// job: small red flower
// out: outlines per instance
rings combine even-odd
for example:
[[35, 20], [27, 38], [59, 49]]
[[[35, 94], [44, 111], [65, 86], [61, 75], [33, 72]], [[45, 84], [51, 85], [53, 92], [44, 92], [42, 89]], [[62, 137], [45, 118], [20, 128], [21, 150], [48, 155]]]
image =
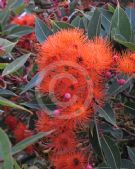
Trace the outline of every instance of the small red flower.
[[13, 130], [15, 128], [16, 128], [18, 122], [16, 118], [12, 115], [8, 115], [5, 119], [5, 123], [9, 128]]
[[64, 154], [56, 157], [52, 159], [53, 162], [56, 169], [82, 169], [86, 168], [87, 164], [86, 166], [86, 161], [87, 161], [85, 157], [84, 157], [82, 153], [78, 152], [73, 153], [65, 154]]
[[61, 133], [56, 136], [52, 137], [51, 142], [52, 140], [52, 145], [53, 149], [57, 154], [62, 152], [66, 153], [65, 152], [67, 153], [73, 151], [77, 144], [77, 141], [76, 141], [74, 133], [71, 131], [67, 130]]
[[26, 125], [20, 122], [19, 122], [15, 129], [13, 131], [15, 137], [17, 142], [22, 141], [25, 137], [25, 132], [27, 129]]
[[27, 26], [33, 27], [35, 23], [35, 15], [33, 14], [24, 14], [20, 15], [20, 16], [13, 19], [11, 23], [14, 24], [18, 25]]
[[[29, 130], [28, 129], [26, 125], [20, 122], [19, 122], [17, 126], [13, 131], [16, 141], [19, 142], [31, 136], [32, 136], [32, 132]], [[32, 153], [34, 149], [33, 150], [33, 145], [31, 145], [25, 149], [27, 153], [31, 153], [30, 154]]]
[[131, 75], [131, 74], [135, 73], [135, 54], [133, 53], [125, 53], [121, 58], [119, 61], [118, 70], [120, 72]]

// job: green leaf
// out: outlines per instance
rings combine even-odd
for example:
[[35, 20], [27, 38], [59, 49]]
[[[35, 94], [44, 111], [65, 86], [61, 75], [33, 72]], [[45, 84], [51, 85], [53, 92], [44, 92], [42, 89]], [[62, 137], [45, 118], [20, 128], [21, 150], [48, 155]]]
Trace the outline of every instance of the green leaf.
[[[95, 138], [98, 142], [97, 141], [97, 145], [100, 145], [95, 149], [98, 149], [98, 151], [101, 152], [102, 157], [105, 161], [102, 149], [101, 138], [100, 140], [99, 130], [97, 122], [96, 113], [94, 117], [94, 121], [95, 131], [93, 132], [97, 132], [92, 134], [92, 135], [96, 137]], [[95, 145], [94, 144], [94, 146], [95, 146]], [[100, 148], [100, 149], [99, 150], [99, 148]], [[99, 153], [99, 154], [100, 154], [101, 153]]]
[[5, 30], [5, 32], [8, 36], [8, 38], [19, 38], [25, 35], [32, 33], [34, 31], [33, 28], [26, 26], [21, 26], [15, 25], [9, 28], [10, 29]]
[[129, 113], [135, 116], [135, 103], [130, 101], [126, 102], [123, 106], [124, 106], [124, 111], [125, 113]]
[[133, 31], [135, 31], [135, 21], [134, 23], [135, 17], [135, 9], [131, 7], [130, 9], [130, 7], [126, 7], [125, 11], [130, 21], [130, 23], [132, 26]]
[[36, 18], [35, 27], [35, 32], [37, 39], [40, 43], [44, 42], [48, 37], [48, 36], [52, 34], [52, 32], [44, 22], [38, 18]]
[[16, 161], [15, 159], [14, 161], [14, 169], [21, 169], [17, 162]]
[[92, 146], [94, 150], [98, 156], [101, 156], [101, 148], [99, 144], [99, 138], [98, 131], [97, 130], [95, 122], [94, 125], [91, 129], [91, 125], [89, 128], [89, 139]]
[[115, 80], [110, 87], [108, 91], [108, 93], [110, 96], [119, 94], [120, 93], [124, 91], [128, 88], [133, 84], [133, 77], [132, 76], [128, 78], [126, 77], [123, 78], [122, 76], [122, 78], [126, 80], [126, 83], [125, 84], [120, 86], [117, 81], [117, 79], [115, 79]]
[[135, 149], [133, 149], [127, 146], [128, 154], [133, 163], [135, 164]]
[[18, 0], [7, 0], [7, 8], [9, 9], [14, 8], [12, 7], [16, 4]]
[[97, 167], [93, 169], [113, 169], [109, 167], [104, 163], [101, 164]]
[[54, 32], [60, 31], [62, 29], [73, 29], [76, 28], [72, 25], [65, 22], [61, 22], [57, 21], [53, 22], [55, 21], [52, 21], [53, 29]]
[[91, 39], [95, 37], [100, 35], [101, 25], [101, 14], [99, 10], [97, 9], [95, 9], [94, 13], [91, 19], [91, 20], [88, 25], [88, 35], [89, 39]]
[[5, 106], [6, 106], [18, 109], [28, 112], [32, 114], [33, 114], [31, 111], [25, 108], [10, 101], [0, 96], [0, 105]]
[[129, 160], [125, 159], [122, 159], [121, 162], [121, 169], [135, 169], [135, 165]]
[[109, 103], [107, 103], [104, 108], [100, 107], [99, 108], [98, 113], [99, 111], [99, 116], [105, 119], [106, 121], [115, 126], [117, 126], [116, 123], [115, 114], [111, 107]]
[[102, 147], [107, 163], [108, 166], [112, 168], [110, 169], [120, 169], [121, 165], [121, 158], [120, 153], [118, 147], [115, 143], [110, 137], [106, 136], [102, 136], [101, 139], [101, 143]]
[[[122, 8], [118, 5], [116, 9], [112, 18], [111, 25], [111, 37], [115, 36], [115, 34], [117, 34], [119, 32], [127, 41], [131, 41], [132, 39], [132, 32], [133, 34], [132, 28], [130, 24], [130, 22], [126, 13]], [[116, 30], [116, 33], [115, 32], [114, 30]]]
[[0, 147], [2, 151], [2, 156], [4, 161], [3, 168], [4, 169], [13, 169], [13, 160], [11, 154], [11, 144], [6, 133], [0, 128]]
[[102, 18], [101, 24], [102, 26], [101, 31], [102, 29], [102, 31], [105, 35], [105, 36], [110, 34], [111, 21], [112, 17], [112, 13], [107, 10], [106, 10], [102, 8], [100, 8], [99, 11], [101, 12]]
[[0, 70], [3, 70], [8, 64], [9, 63], [0, 63]]
[[5, 27], [7, 22], [8, 22], [10, 14], [10, 11], [8, 9], [0, 11], [0, 23], [2, 26], [2, 30], [4, 30], [4, 26]]
[[24, 4], [22, 4], [16, 8], [14, 10], [17, 15], [21, 14], [24, 10], [26, 8], [26, 4], [22, 3]]
[[41, 81], [42, 79], [40, 73], [37, 73], [30, 81], [23, 89], [23, 91], [19, 94], [22, 94], [34, 87], [38, 85]]
[[80, 16], [77, 16], [72, 20], [71, 25], [75, 27], [79, 27], [80, 26], [80, 22], [81, 18]]
[[11, 10], [17, 14], [17, 15], [21, 14], [24, 10], [26, 6], [26, 3], [25, 5], [24, 0], [17, 0], [16, 2], [12, 4]]
[[12, 149], [12, 155], [13, 155], [21, 151], [31, 145], [38, 141], [38, 140], [51, 134], [55, 131], [53, 130], [52, 130], [48, 132], [42, 132], [28, 138], [27, 138], [20, 142], [15, 145]]
[[5, 96], [17, 96], [15, 93], [9, 90], [5, 89], [0, 89], [0, 95]]
[[25, 62], [26, 62], [30, 55], [30, 53], [28, 54], [23, 55], [12, 62], [6, 66], [3, 72], [2, 71], [2, 76], [4, 76], [12, 73], [16, 71], [22, 67], [23, 65], [24, 67]]
[[0, 46], [2, 46], [5, 51], [5, 55], [6, 54], [10, 53], [15, 46], [16, 45], [16, 41], [15, 43], [11, 42], [6, 39], [0, 38]]
[[111, 13], [114, 13], [115, 12], [115, 8], [110, 4], [108, 4], [108, 8]]
[[113, 39], [117, 42], [121, 44], [129, 49], [133, 51], [135, 51], [135, 44], [131, 42], [126, 41], [121, 39], [120, 36], [116, 34], [116, 35], [113, 36]]

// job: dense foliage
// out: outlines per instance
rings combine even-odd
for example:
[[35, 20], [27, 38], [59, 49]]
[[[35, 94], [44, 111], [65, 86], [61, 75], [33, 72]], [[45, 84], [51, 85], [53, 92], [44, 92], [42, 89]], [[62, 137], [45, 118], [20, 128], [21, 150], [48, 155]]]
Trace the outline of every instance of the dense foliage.
[[135, 169], [135, 64], [135, 15], [134, 2], [130, 1], [108, 1], [72, 0], [68, 1], [48, 0], [0, 0], [0, 169], [96, 169]]

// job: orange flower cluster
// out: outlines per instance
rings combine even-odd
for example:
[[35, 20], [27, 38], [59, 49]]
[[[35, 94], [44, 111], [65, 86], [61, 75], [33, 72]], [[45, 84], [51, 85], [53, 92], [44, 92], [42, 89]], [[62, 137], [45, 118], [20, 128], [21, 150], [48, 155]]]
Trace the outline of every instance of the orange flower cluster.
[[72, 30], [64, 30], [60, 31], [53, 35], [48, 37], [48, 39], [41, 46], [37, 60], [39, 71], [45, 72], [43, 79], [38, 88], [42, 93], [49, 94], [53, 102], [55, 102], [57, 106], [57, 110], [50, 114], [49, 112], [43, 112], [39, 114], [39, 119], [36, 125], [38, 131], [47, 131], [52, 129], [56, 129], [55, 133], [49, 136], [50, 142], [49, 147], [51, 147], [54, 154], [50, 157], [56, 169], [81, 169], [85, 168], [86, 164], [86, 158], [77, 148], [77, 138], [75, 132], [78, 128], [80, 129], [86, 126], [86, 125], [92, 117], [94, 107], [96, 103], [103, 104], [105, 97], [105, 88], [104, 77], [102, 76], [103, 72], [108, 71], [112, 65], [113, 61], [113, 53], [109, 43], [101, 38], [98, 38], [94, 40], [88, 40], [81, 30], [74, 29]]
[[35, 23], [35, 15], [31, 14], [24, 14], [24, 15], [14, 18], [11, 23], [14, 24], [18, 25], [27, 26], [33, 27]]

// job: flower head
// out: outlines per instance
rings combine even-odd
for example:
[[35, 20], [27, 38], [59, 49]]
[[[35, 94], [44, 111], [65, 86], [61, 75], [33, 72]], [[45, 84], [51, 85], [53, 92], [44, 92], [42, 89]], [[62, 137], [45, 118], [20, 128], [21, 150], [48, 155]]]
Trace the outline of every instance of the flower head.
[[54, 118], [50, 116], [48, 116], [50, 115], [44, 112], [40, 112], [42, 113], [39, 113], [39, 118], [36, 124], [36, 129], [41, 132], [47, 132], [48, 131], [56, 128], [57, 124]]
[[93, 62], [88, 64], [92, 64], [94, 65], [94, 69], [100, 74], [105, 70], [109, 70], [111, 68], [113, 61], [113, 56], [112, 49], [108, 41], [105, 40], [101, 38], [97, 38], [94, 40], [90, 40], [89, 43], [89, 48], [90, 56], [89, 60], [91, 60], [90, 63], [91, 61]]
[[17, 126], [18, 127], [14, 129], [13, 132], [17, 142], [21, 141], [26, 138], [32, 135], [32, 133], [28, 130], [26, 125], [21, 122], [19, 122]]
[[13, 115], [9, 115], [5, 118], [5, 122], [4, 123], [11, 129], [12, 129], [16, 128], [18, 121]]
[[52, 160], [56, 169], [84, 169], [86, 166], [86, 158], [82, 155], [83, 154], [79, 152], [75, 152], [73, 153], [72, 153], [60, 155], [56, 157], [52, 158]]
[[60, 118], [63, 119], [65, 119], [65, 123], [67, 123], [68, 127], [71, 129], [76, 129], [78, 127], [83, 127], [84, 125], [85, 124], [90, 121], [88, 120], [92, 117], [93, 113], [92, 109], [90, 108], [85, 109], [85, 107], [81, 104], [77, 103], [73, 105], [66, 108], [62, 110]]
[[75, 136], [72, 131], [68, 130], [66, 130], [62, 132], [55, 136], [51, 138], [53, 150], [55, 152], [58, 154], [59, 153], [66, 153], [70, 152], [74, 150], [77, 144], [77, 142], [75, 138]]
[[33, 27], [35, 23], [35, 15], [31, 14], [24, 14], [20, 15], [20, 16], [13, 19], [11, 23], [14, 24], [18, 25], [27, 26]]
[[119, 71], [126, 74], [131, 74], [135, 73], [135, 53], [125, 53], [122, 57], [119, 62], [118, 68], [118, 72]]
[[[26, 125], [21, 122], [19, 122], [17, 126], [13, 131], [14, 136], [17, 142], [19, 142], [33, 135], [33, 133], [29, 130], [28, 129]], [[25, 149], [26, 152], [30, 154], [32, 153], [34, 149], [33, 150], [33, 145], [31, 145]]]

